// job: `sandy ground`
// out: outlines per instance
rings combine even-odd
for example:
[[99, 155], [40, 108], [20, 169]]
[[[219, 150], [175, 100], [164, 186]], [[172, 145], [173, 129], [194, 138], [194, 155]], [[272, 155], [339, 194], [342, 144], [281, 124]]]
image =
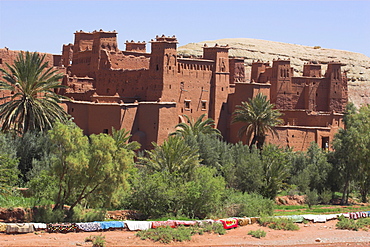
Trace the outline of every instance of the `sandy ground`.
[[[0, 234], [0, 246], [17, 246], [21, 247], [50, 246], [92, 246], [91, 242], [84, 242], [85, 238], [91, 235], [104, 235], [107, 243], [107, 247], [112, 246], [118, 247], [119, 246], [370, 246], [370, 232], [364, 231], [352, 231], [335, 229], [336, 220], [332, 220], [325, 223], [317, 223], [299, 224], [301, 230], [295, 231], [272, 230], [255, 224], [239, 227], [235, 229], [228, 230], [226, 235], [209, 234], [193, 236], [191, 241], [181, 243], [177, 242], [169, 244], [161, 244], [148, 240], [142, 240], [135, 236], [135, 232], [123, 231], [117, 230], [115, 231], [83, 233], [69, 233], [65, 234], [57, 233], [42, 233], [44, 232], [12, 235], [4, 234]], [[266, 237], [259, 239], [247, 235], [248, 231], [262, 229], [267, 232]], [[321, 242], [317, 242], [318, 238]]]

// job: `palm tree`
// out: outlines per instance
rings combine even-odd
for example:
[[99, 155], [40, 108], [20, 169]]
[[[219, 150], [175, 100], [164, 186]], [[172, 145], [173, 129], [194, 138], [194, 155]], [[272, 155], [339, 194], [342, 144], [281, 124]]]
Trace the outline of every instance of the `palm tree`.
[[129, 140], [131, 137], [130, 132], [125, 130], [126, 129], [116, 130], [113, 126], [112, 129], [112, 136], [115, 141], [118, 148], [123, 148], [127, 150], [131, 150], [132, 151], [140, 149], [141, 146], [140, 143], [139, 143], [135, 141], [129, 142]]
[[184, 139], [178, 136], [169, 137], [161, 146], [153, 142], [154, 149], [150, 151], [146, 151], [148, 156], [139, 158], [150, 170], [157, 172], [166, 172], [172, 175], [180, 176], [187, 179], [191, 178], [194, 173], [195, 168], [199, 166], [200, 161], [199, 158], [198, 149], [191, 147], [187, 145]]
[[0, 90], [10, 90], [11, 94], [0, 99], [7, 102], [0, 106], [0, 123], [2, 131], [6, 131], [13, 130], [21, 134], [23, 134], [29, 131], [38, 130], [42, 131], [51, 128], [53, 122], [57, 121], [64, 122], [68, 121], [68, 115], [59, 104], [61, 99], [68, 99], [65, 97], [57, 94], [54, 90], [63, 87], [59, 80], [64, 76], [51, 67], [47, 69], [48, 63], [44, 61], [45, 55], [41, 56], [37, 53], [24, 52], [20, 52], [13, 65], [6, 64], [9, 72], [2, 69], [4, 81], [0, 81]]
[[[246, 141], [251, 147], [256, 144], [258, 149], [262, 149], [265, 140], [266, 132], [271, 132], [274, 136], [274, 134], [278, 135], [274, 127], [278, 125], [283, 123], [283, 120], [278, 118], [282, 115], [277, 109], [273, 109], [274, 105], [270, 103], [266, 96], [261, 93], [258, 93], [255, 98], [250, 99], [249, 102], [241, 102], [241, 105], [238, 105], [236, 110], [234, 111], [233, 116], [232, 123], [240, 123], [238, 122], [245, 124], [239, 130], [238, 134], [240, 139], [244, 135], [246, 135]], [[252, 135], [253, 133], [253, 138], [250, 142]]]
[[218, 137], [222, 137], [221, 133], [218, 129], [214, 128], [215, 124], [214, 120], [210, 118], [209, 118], [204, 121], [203, 120], [206, 114], [202, 114], [195, 122], [194, 119], [191, 119], [186, 115], [183, 116], [187, 119], [187, 123], [180, 123], [176, 125], [177, 130], [169, 135], [182, 136], [180, 137], [192, 136], [197, 137], [201, 132], [201, 134], [218, 136]]

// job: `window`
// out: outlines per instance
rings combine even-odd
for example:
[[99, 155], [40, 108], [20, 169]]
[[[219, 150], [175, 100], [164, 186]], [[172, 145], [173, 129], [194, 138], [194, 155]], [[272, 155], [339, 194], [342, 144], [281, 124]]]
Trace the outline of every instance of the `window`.
[[192, 101], [188, 100], [185, 100], [184, 105], [185, 110], [190, 110], [190, 102]]
[[207, 101], [202, 101], [201, 104], [201, 108], [202, 110], [206, 110], [207, 108]]
[[103, 132], [104, 134], [108, 134], [108, 129], [104, 129]]

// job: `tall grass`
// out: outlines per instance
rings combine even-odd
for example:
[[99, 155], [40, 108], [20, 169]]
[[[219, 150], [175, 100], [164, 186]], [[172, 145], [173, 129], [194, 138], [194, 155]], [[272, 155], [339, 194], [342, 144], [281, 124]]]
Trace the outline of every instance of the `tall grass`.
[[3, 208], [17, 208], [15, 207], [29, 208], [40, 205], [48, 205], [52, 204], [52, 201], [48, 200], [40, 200], [34, 197], [26, 198], [20, 195], [16, 195], [8, 196], [0, 195], [0, 207]]
[[[284, 205], [280, 205], [282, 206], [276, 206], [275, 209], [274, 215], [278, 216], [293, 215], [314, 214], [329, 214], [344, 213], [362, 211], [370, 211], [370, 206], [344, 206], [322, 205], [316, 205], [309, 209], [307, 205], [294, 205], [290, 206]], [[279, 211], [281, 210], [288, 210], [286, 211]]]

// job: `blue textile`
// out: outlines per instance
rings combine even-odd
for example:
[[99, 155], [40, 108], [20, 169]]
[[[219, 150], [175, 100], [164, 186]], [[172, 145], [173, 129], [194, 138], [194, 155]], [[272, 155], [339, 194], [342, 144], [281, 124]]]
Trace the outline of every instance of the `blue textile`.
[[105, 230], [111, 228], [124, 228], [124, 222], [120, 221], [95, 221], [95, 222], [100, 224], [101, 229]]

